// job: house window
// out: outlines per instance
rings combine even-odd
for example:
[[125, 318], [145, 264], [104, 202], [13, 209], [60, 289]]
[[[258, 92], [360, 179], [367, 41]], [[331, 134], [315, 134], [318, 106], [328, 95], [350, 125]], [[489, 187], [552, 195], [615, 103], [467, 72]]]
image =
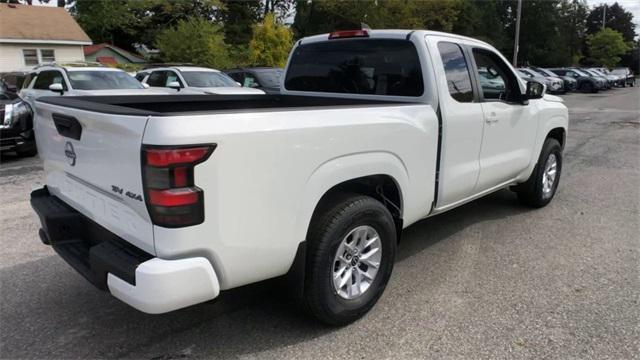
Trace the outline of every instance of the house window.
[[55, 51], [52, 49], [23, 49], [24, 62], [26, 66], [34, 66], [42, 63], [55, 62]]
[[25, 65], [30, 66], [38, 65], [39, 64], [37, 50], [35, 49], [24, 49], [23, 52], [24, 59]]
[[54, 62], [55, 60], [55, 53], [53, 49], [40, 49], [40, 54], [41, 62], [43, 63], [50, 62]]

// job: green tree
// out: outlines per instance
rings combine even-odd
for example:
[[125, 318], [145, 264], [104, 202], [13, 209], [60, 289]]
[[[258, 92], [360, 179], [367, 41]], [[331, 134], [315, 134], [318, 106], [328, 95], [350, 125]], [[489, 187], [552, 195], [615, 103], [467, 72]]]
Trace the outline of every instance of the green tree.
[[296, 3], [296, 15], [292, 26], [297, 37], [301, 37], [338, 30], [360, 28], [361, 24], [365, 23], [374, 29], [390, 29], [394, 28], [425, 29], [444, 31], [452, 31], [456, 22], [463, 0], [445, 0], [433, 1], [411, 0], [386, 0], [382, 1], [368, 0], [343, 1], [339, 0], [331, 0], [315, 1], [300, 1]]
[[621, 33], [625, 41], [629, 42], [633, 41], [636, 35], [635, 28], [636, 26], [633, 21], [633, 14], [625, 9], [616, 2], [612, 5], [601, 5], [594, 7], [592, 11], [589, 14], [587, 20], [587, 32], [590, 34], [594, 34], [602, 29], [602, 19], [605, 12], [604, 6], [606, 6], [605, 26]]
[[75, 15], [76, 20], [83, 29], [95, 43], [101, 43], [106, 42], [127, 48], [131, 48], [131, 44], [125, 44], [129, 40], [120, 41], [134, 33], [133, 25], [136, 21], [136, 17], [131, 8], [128, 0], [76, 0], [74, 5], [70, 11]]
[[587, 42], [591, 57], [594, 63], [607, 67], [615, 67], [621, 60], [620, 56], [628, 52], [632, 48], [625, 42], [621, 33], [609, 28], [605, 28], [594, 34], [587, 36]]
[[207, 20], [199, 18], [193, 18], [189, 20], [181, 20], [174, 28], [166, 29], [159, 34], [154, 45], [161, 51], [161, 59], [166, 62], [185, 62], [215, 68], [225, 68], [231, 66], [227, 47], [224, 41], [224, 36], [221, 27]]
[[220, 0], [75, 0], [71, 4], [70, 12], [75, 16], [78, 22], [92, 39], [95, 43], [108, 42], [128, 50], [133, 50], [133, 43], [139, 43], [152, 46], [158, 34], [166, 28], [175, 26], [179, 21], [194, 18], [213, 20], [215, 13], [220, 7]]
[[293, 35], [291, 30], [287, 27], [277, 23], [273, 13], [269, 13], [265, 17], [263, 22], [253, 27], [253, 36], [249, 45], [249, 60], [254, 65], [272, 66], [279, 67], [284, 67], [293, 43]]
[[252, 27], [260, 20], [261, 8], [261, 0], [246, 0], [242, 1], [232, 0], [222, 0], [222, 6], [217, 15], [217, 19], [221, 21], [224, 25], [225, 41], [231, 45], [241, 45], [246, 44], [251, 40], [252, 32]]

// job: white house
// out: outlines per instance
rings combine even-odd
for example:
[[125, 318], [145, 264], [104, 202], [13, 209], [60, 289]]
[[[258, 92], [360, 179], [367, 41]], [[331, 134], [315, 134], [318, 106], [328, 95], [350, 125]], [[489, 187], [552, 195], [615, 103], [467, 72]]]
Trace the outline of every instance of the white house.
[[68, 12], [64, 8], [58, 7], [33, 6], [1, 3], [0, 8], [0, 72], [19, 71], [28, 70], [43, 62], [63, 62], [84, 61], [83, 45], [92, 45], [91, 40]]

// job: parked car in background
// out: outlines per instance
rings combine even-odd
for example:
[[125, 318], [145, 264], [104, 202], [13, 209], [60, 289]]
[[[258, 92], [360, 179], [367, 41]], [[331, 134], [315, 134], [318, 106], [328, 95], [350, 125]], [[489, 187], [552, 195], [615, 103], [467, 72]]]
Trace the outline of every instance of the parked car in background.
[[619, 75], [625, 79], [622, 86], [625, 87], [628, 85], [633, 87], [635, 84], [635, 77], [632, 71], [628, 68], [615, 68], [611, 70], [611, 74]]
[[280, 83], [283, 72], [283, 69], [270, 67], [253, 67], [249, 68], [236, 68], [223, 71], [236, 81], [240, 83], [243, 87], [254, 88], [262, 90], [268, 94], [276, 94], [280, 93]]
[[594, 71], [588, 69], [582, 68], [578, 69], [584, 73], [585, 73], [603, 83], [604, 83], [604, 89], [610, 89], [613, 87], [613, 83], [608, 79], [604, 76]]
[[609, 88], [612, 88], [620, 84], [620, 77], [616, 75], [612, 75], [607, 73], [606, 70], [602, 70], [599, 68], [588, 68], [584, 70], [586, 70], [590, 73], [595, 75], [600, 76], [607, 80], [607, 82], [609, 86]]
[[35, 143], [35, 138], [33, 130], [33, 112], [31, 108], [28, 104], [18, 97], [18, 95], [7, 87], [4, 82], [0, 81], [0, 151], [14, 151], [20, 156], [33, 156], [37, 154], [37, 149]]
[[[31, 192], [31, 203], [41, 222], [40, 238], [95, 285], [137, 309], [150, 313], [164, 313], [214, 299], [223, 291], [285, 275], [293, 293], [312, 317], [331, 325], [346, 325], [364, 316], [380, 298], [391, 275], [403, 228], [501, 189], [511, 188], [524, 205], [540, 209], [552, 201], [561, 177], [569, 113], [559, 97], [545, 94], [543, 84], [519, 79], [509, 61], [492, 46], [476, 39], [438, 32], [414, 30], [350, 30], [300, 39], [291, 52], [280, 95], [230, 96], [211, 95], [123, 97], [40, 98], [36, 106], [36, 133], [44, 164], [45, 186]], [[475, 81], [481, 68], [503, 87], [499, 93]], [[70, 123], [78, 130], [74, 132], [56, 123]], [[69, 292], [55, 287], [57, 297]], [[388, 306], [406, 306], [401, 301]], [[431, 281], [427, 276], [415, 281]]]
[[29, 73], [25, 72], [15, 71], [17, 72], [12, 72], [0, 73], [0, 81], [4, 82], [4, 83], [10, 91], [17, 93], [21, 88], [25, 78]]
[[207, 94], [224, 94], [228, 95], [255, 94], [264, 94], [265, 92], [261, 90], [252, 88], [245, 88], [226, 74], [220, 71], [215, 69], [193, 66], [172, 66], [170, 67], [160, 67], [142, 70], [136, 74], [136, 79], [152, 88], [169, 88], [178, 91], [187, 90], [194, 93]]
[[576, 79], [578, 88], [580, 91], [588, 93], [596, 93], [600, 90], [605, 89], [605, 83], [604, 79], [599, 80], [577, 69], [571, 68], [551, 68], [550, 71], [559, 75], [564, 76], [568, 76]]
[[545, 76], [550, 77], [556, 77], [562, 79], [563, 83], [564, 90], [568, 92], [569, 91], [576, 91], [578, 88], [578, 84], [576, 79], [570, 76], [565, 76], [557, 74], [553, 72], [548, 69], [536, 67], [531, 67], [529, 68]]
[[518, 68], [519, 73], [523, 75], [523, 79], [528, 80], [532, 79], [536, 81], [540, 82], [546, 85], [548, 93], [566, 93], [563, 80], [556, 76], [546, 76], [537, 72], [530, 68]]
[[134, 78], [122, 70], [113, 68], [97, 66], [89, 66], [76, 63], [72, 64], [55, 64], [39, 66], [28, 74], [19, 93], [21, 97], [33, 107], [35, 99], [44, 96], [54, 96], [58, 95], [65, 96], [90, 95], [117, 95], [168, 94], [168, 91], [148, 89]]

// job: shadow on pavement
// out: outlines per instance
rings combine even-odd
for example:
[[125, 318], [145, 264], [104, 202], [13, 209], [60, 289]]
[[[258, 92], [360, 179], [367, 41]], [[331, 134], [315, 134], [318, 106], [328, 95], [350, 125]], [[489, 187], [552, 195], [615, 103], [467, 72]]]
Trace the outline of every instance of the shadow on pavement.
[[[236, 357], [303, 342], [331, 333], [334, 329], [314, 323], [297, 309], [279, 283], [266, 282], [231, 291], [216, 301], [161, 315], [149, 315], [136, 311], [107, 294], [95, 289], [56, 256], [52, 256], [0, 270], [1, 331], [0, 354], [1, 358], [82, 358], [131, 357], [141, 353], [147, 358], [168, 359], [189, 357], [192, 351], [223, 357]], [[511, 217], [528, 210], [518, 204], [514, 195], [508, 191], [502, 191], [442, 215], [422, 221], [404, 231], [397, 258], [400, 263], [418, 254], [429, 251], [430, 247], [476, 223]], [[29, 239], [19, 241], [38, 241], [35, 235]]]

